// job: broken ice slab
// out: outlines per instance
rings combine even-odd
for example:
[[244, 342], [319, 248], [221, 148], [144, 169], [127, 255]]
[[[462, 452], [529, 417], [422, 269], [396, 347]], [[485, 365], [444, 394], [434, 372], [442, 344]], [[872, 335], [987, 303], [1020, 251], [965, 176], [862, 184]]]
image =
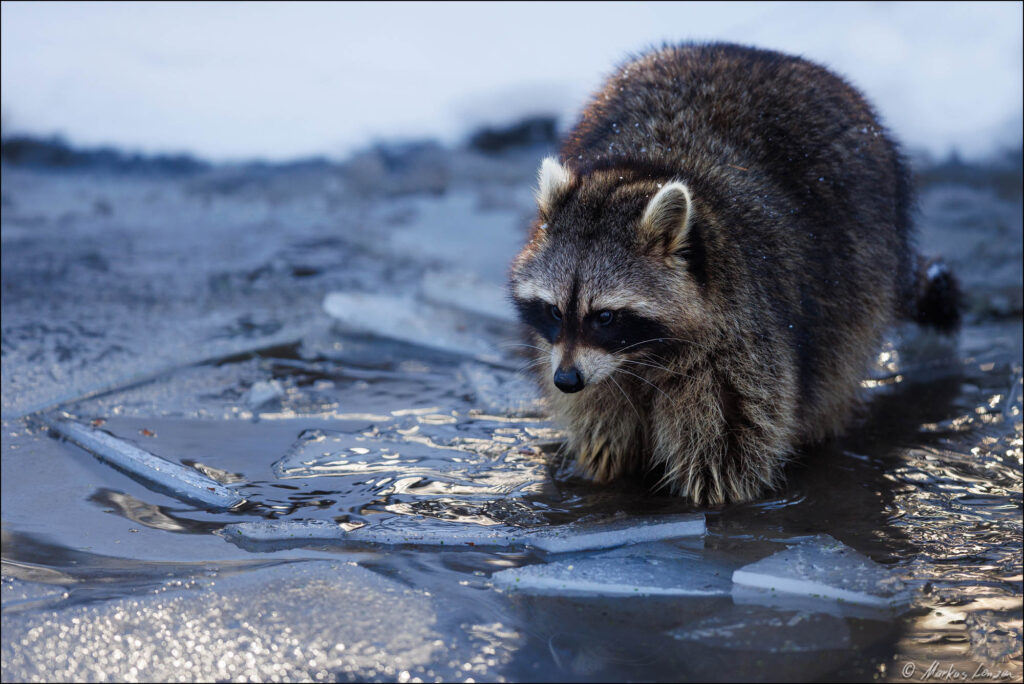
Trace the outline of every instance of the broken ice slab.
[[521, 536], [511, 528], [449, 523], [439, 525], [420, 521], [413, 521], [355, 527], [326, 520], [293, 521], [289, 520], [260, 520], [226, 525], [219, 534], [243, 548], [271, 548], [321, 542], [367, 543], [389, 545], [462, 546], [489, 546], [506, 547], [521, 544]]
[[323, 304], [324, 311], [350, 329], [369, 333], [381, 337], [395, 339], [406, 343], [461, 356], [468, 356], [487, 363], [507, 366], [494, 346], [487, 342], [472, 317], [451, 308], [432, 305], [410, 297], [356, 292], [334, 292], [326, 295]]
[[768, 591], [888, 609], [907, 603], [911, 594], [902, 581], [888, 570], [827, 535], [819, 535], [733, 572], [733, 583], [739, 587], [750, 587]]
[[229, 509], [244, 503], [245, 499], [233, 490], [193, 469], [170, 461], [143, 450], [104, 431], [92, 428], [61, 416], [46, 415], [41, 418], [43, 423], [63, 437], [153, 489], [211, 510]]
[[496, 587], [533, 593], [582, 594], [609, 596], [655, 595], [674, 596], [728, 596], [731, 586], [730, 569], [676, 549], [663, 549], [656, 545], [644, 545], [629, 548], [625, 553], [621, 550], [580, 559], [566, 560], [503, 570], [492, 575], [492, 582]]
[[0, 584], [0, 608], [5, 617], [15, 612], [28, 611], [49, 608], [67, 599], [69, 595], [65, 587], [59, 584], [54, 584], [23, 580], [17, 577], [7, 575], [8, 569], [5, 565], [4, 575]]
[[457, 271], [432, 271], [425, 274], [421, 283], [423, 296], [429, 301], [445, 305], [453, 306], [476, 314], [500, 319], [507, 322], [515, 322], [516, 313], [504, 288], [497, 284], [481, 280], [476, 274]]
[[543, 528], [530, 534], [527, 540], [529, 546], [551, 553], [558, 553], [611, 548], [630, 544], [701, 535], [705, 534], [705, 519], [703, 514], [685, 514], [645, 519], [630, 518], [596, 525], [576, 524], [555, 527]]
[[473, 546], [526, 547], [572, 551], [609, 548], [626, 544], [696, 535], [704, 532], [704, 516], [678, 516], [649, 524], [632, 522], [620, 525], [604, 525], [597, 529], [571, 525], [549, 528], [524, 529], [501, 525], [480, 525], [400, 516], [381, 523], [356, 527], [350, 524], [321, 520], [274, 520], [248, 521], [226, 525], [221, 532], [222, 536], [244, 547], [269, 547], [302, 545], [313, 542], [369, 543], [390, 545]]
[[268, 381], [264, 380], [258, 381], [253, 384], [243, 397], [243, 402], [251, 409], [255, 410], [271, 402], [284, 396], [285, 392], [280, 382], [276, 378]]
[[478, 363], [466, 362], [459, 367], [459, 372], [465, 379], [481, 408], [488, 412], [500, 415], [529, 416], [538, 416], [544, 412], [544, 404], [534, 383], [528, 381], [517, 373], [498, 370]]

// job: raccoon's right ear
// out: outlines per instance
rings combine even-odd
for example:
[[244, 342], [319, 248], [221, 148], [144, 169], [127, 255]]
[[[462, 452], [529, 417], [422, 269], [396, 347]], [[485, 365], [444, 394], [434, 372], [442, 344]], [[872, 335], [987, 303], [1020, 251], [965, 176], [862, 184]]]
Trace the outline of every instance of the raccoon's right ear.
[[648, 203], [639, 226], [640, 238], [649, 250], [668, 259], [684, 247], [688, 235], [693, 206], [691, 193], [685, 183], [674, 181], [663, 186]]
[[554, 157], [547, 157], [542, 162], [538, 174], [538, 189], [536, 197], [540, 212], [545, 215], [549, 215], [557, 199], [569, 187], [573, 179], [571, 172], [566, 168]]

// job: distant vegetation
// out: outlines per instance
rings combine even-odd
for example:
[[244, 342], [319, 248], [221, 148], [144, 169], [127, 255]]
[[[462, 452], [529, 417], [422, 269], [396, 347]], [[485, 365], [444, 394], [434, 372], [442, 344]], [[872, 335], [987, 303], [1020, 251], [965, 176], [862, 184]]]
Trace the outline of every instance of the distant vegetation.
[[[0, 142], [0, 157], [5, 165], [55, 170], [86, 170], [113, 173], [187, 175], [207, 170], [216, 165], [188, 154], [146, 154], [131, 152], [108, 146], [88, 148], [74, 146], [59, 136], [47, 137], [17, 135], [4, 137]], [[465, 147], [470, 150], [488, 155], [496, 155], [539, 146], [556, 147], [558, 140], [556, 117], [545, 115], [524, 118], [506, 126], [478, 128], [466, 138]], [[374, 165], [391, 175], [434, 171], [447, 150], [435, 140], [377, 142], [353, 154], [343, 165], [365, 165], [370, 157]], [[316, 157], [283, 162], [264, 162], [256, 160], [240, 165], [251, 170], [272, 169], [279, 171], [292, 167], [301, 168], [334, 166], [338, 164], [323, 157]]]
[[556, 117], [549, 115], [527, 117], [504, 127], [482, 127], [469, 137], [468, 146], [472, 149], [489, 154], [501, 153], [510, 149], [540, 145], [555, 145], [558, 141], [557, 122]]
[[18, 166], [54, 169], [79, 169], [100, 170], [117, 173], [157, 173], [179, 175], [195, 173], [209, 168], [210, 164], [189, 155], [149, 155], [125, 152], [111, 147], [75, 148], [59, 137], [41, 138], [26, 136], [10, 136], [0, 141], [0, 158], [4, 163]]
[[979, 162], [962, 160], [955, 152], [942, 161], [919, 164], [916, 170], [917, 185], [922, 188], [936, 184], [960, 184], [975, 188], [992, 187], [998, 196], [1010, 200], [1019, 199], [1022, 195], [1022, 180], [1024, 180], [1024, 151], [1020, 146]]

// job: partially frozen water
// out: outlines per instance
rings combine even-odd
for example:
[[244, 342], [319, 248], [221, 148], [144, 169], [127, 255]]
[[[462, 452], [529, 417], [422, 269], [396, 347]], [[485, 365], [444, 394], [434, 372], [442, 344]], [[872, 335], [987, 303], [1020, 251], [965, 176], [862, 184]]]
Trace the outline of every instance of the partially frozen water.
[[[935, 661], [958, 672], [1021, 675], [1022, 520], [1021, 206], [1019, 168], [928, 167], [923, 175], [922, 245], [947, 255], [967, 287], [968, 323], [957, 342], [903, 328], [894, 331], [864, 385], [871, 402], [845, 438], [810, 449], [790, 468], [784, 489], [754, 503], [700, 511], [632, 480], [601, 488], [579, 479], [560, 453], [562, 437], [532, 385], [515, 371], [524, 364], [503, 294], [504, 268], [528, 223], [536, 152], [499, 159], [450, 152], [441, 176], [406, 174], [396, 186], [381, 167], [222, 168], [185, 178], [43, 173], [3, 167], [3, 514], [2, 679], [557, 680], [897, 680], [910, 662], [919, 676]], [[400, 188], [386, 197], [367, 190], [378, 185]]]

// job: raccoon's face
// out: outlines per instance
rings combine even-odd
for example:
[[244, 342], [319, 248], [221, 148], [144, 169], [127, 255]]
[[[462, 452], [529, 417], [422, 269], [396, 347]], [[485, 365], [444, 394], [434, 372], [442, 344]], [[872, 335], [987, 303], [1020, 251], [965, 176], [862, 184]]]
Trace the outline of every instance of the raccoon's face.
[[531, 329], [534, 345], [551, 381], [561, 392], [574, 393], [601, 382], [617, 371], [638, 377], [648, 367], [658, 365], [658, 349], [679, 342], [681, 334], [699, 314], [699, 286], [687, 266], [688, 232], [692, 204], [688, 188], [680, 182], [658, 183], [647, 180], [624, 179], [617, 174], [594, 174], [578, 180], [554, 159], [546, 159], [541, 166], [538, 200], [540, 215], [530, 241], [512, 264], [510, 291], [522, 321]]

